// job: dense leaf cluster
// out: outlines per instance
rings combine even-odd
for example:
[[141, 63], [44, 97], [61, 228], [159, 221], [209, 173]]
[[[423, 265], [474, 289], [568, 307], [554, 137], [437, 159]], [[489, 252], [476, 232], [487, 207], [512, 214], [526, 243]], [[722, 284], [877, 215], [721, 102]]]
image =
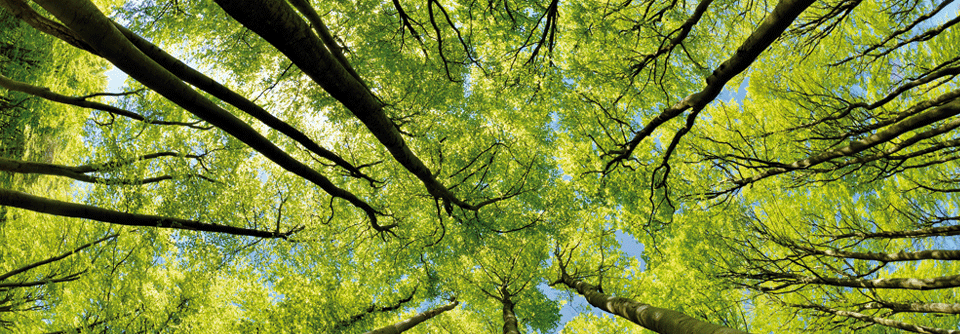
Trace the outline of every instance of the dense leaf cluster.
[[16, 332], [89, 333], [165, 332], [524, 333], [657, 332], [661, 333], [842, 332], [885, 333], [892, 329], [926, 333], [956, 333], [960, 214], [957, 199], [960, 111], [958, 7], [952, 0], [610, 1], [468, 1], [148, 0], [142, 1], [0, 0], [0, 328]]

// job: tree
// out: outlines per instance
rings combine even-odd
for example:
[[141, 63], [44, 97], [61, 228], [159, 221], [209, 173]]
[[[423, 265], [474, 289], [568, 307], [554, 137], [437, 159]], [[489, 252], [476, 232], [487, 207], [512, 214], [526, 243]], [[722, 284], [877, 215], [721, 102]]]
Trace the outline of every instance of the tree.
[[[950, 332], [955, 325], [956, 188], [959, 45], [950, 1], [731, 1], [667, 2], [405, 1], [313, 2], [301, 0], [179, 1], [0, 0], [3, 11], [0, 72], [2, 124], [0, 252], [0, 325], [16, 331], [363, 332], [550, 332], [557, 329], [560, 304], [584, 298], [596, 308], [566, 323], [563, 332], [623, 330], [700, 333], [785, 330], [849, 330]], [[107, 63], [129, 75], [124, 92], [103, 93]], [[645, 247], [640, 259], [627, 255], [621, 245], [633, 237]]]

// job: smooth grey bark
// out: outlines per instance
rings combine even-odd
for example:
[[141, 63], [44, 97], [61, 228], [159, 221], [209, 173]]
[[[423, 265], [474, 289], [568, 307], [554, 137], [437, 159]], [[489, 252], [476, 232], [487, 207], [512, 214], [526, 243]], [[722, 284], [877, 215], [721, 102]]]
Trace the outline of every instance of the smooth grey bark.
[[250, 236], [262, 238], [280, 238], [285, 239], [295, 231], [284, 232], [276, 231], [267, 231], [200, 222], [192, 220], [153, 215], [127, 213], [93, 206], [60, 201], [36, 196], [6, 189], [0, 189], [0, 206], [9, 206], [49, 214], [61, 216], [83, 218], [120, 225], [154, 227], [220, 233], [243, 236]]
[[334, 185], [329, 179], [291, 156], [278, 147], [252, 127], [206, 98], [154, 61], [133, 45], [95, 5], [85, 0], [37, 0], [36, 2], [56, 17], [92, 47], [100, 55], [141, 83], [183, 108], [241, 141], [281, 167], [315, 184], [333, 197], [344, 199], [365, 212], [374, 228], [380, 231], [388, 230], [397, 225], [380, 226], [377, 221], [378, 211], [355, 195]]
[[862, 309], [888, 309], [897, 312], [926, 313], [959, 314], [960, 314], [960, 304], [940, 303], [903, 303], [883, 301], [881, 302], [873, 302], [862, 306]]
[[863, 321], [912, 332], [920, 333], [943, 334], [960, 334], [960, 331], [956, 330], [950, 330], [932, 327], [916, 325], [881, 317], [877, 317], [856, 312], [846, 311], [833, 309], [820, 306], [810, 307], [826, 313], [852, 318]]
[[579, 280], [574, 279], [567, 274], [563, 272], [558, 283], [562, 283], [568, 287], [575, 290], [588, 301], [591, 305], [609, 313], [628, 320], [654, 332], [665, 334], [745, 334], [745, 332], [702, 321], [676, 311], [656, 307], [627, 298], [617, 297], [602, 293], [594, 286]]
[[779, 289], [787, 286], [801, 284], [817, 284], [833, 286], [857, 288], [888, 289], [930, 290], [960, 287], [960, 275], [946, 276], [922, 279], [912, 278], [861, 279], [851, 278], [812, 277], [786, 273], [772, 274], [770, 278], [782, 278], [792, 280], [782, 285], [775, 288], [761, 289], [767, 291]]
[[[960, 235], [960, 225], [951, 225], [949, 226], [943, 226], [926, 228], [913, 230], [891, 231], [887, 231], [839, 234], [833, 237], [835, 240], [845, 238], [874, 239], [893, 239], [910, 238]], [[956, 220], [954, 217], [950, 220]]]
[[783, 33], [802, 12], [815, 2], [814, 0], [782, 0], [741, 45], [734, 54], [714, 70], [710, 76], [706, 78], [706, 86], [699, 92], [690, 95], [668, 108], [652, 119], [625, 144], [623, 150], [609, 152], [617, 155], [607, 163], [604, 169], [606, 171], [616, 164], [630, 157], [640, 142], [652, 134], [659, 126], [691, 109], [697, 113], [718, 96], [727, 82], [748, 68], [758, 57], [765, 50]]
[[415, 326], [440, 314], [456, 307], [460, 303], [454, 300], [449, 304], [429, 310], [397, 323], [367, 332], [364, 334], [399, 334]]
[[880, 261], [885, 262], [911, 261], [932, 259], [939, 260], [960, 260], [960, 250], [926, 250], [914, 252], [883, 253], [879, 252], [853, 252], [834, 250], [824, 250], [797, 244], [793, 244], [789, 246], [796, 249], [805, 251], [808, 253], [822, 255], [839, 258], [843, 258]]

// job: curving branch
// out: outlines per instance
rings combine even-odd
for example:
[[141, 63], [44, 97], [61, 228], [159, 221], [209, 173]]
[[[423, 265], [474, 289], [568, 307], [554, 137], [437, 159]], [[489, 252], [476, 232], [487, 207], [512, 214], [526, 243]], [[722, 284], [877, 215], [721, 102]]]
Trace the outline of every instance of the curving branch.
[[292, 139], [311, 152], [323, 158], [348, 171], [352, 176], [365, 179], [372, 184], [381, 183], [360, 171], [360, 167], [353, 165], [335, 153], [319, 145], [300, 130], [274, 116], [260, 106], [179, 60], [130, 30], [113, 22], [114, 26], [137, 48], [168, 71], [184, 81], [235, 107], [239, 110], [255, 118], [264, 124]]
[[835, 239], [848, 238], [857, 238], [862, 240], [867, 239], [893, 239], [912, 238], [960, 235], [960, 225], [952, 225], [948, 226], [933, 227], [911, 230], [888, 231], [868, 232], [861, 232], [845, 233], [834, 236]]
[[[175, 179], [176, 177], [169, 175], [134, 180], [124, 179], [111, 179], [87, 175], [86, 173], [106, 171], [130, 163], [157, 157], [157, 155], [145, 155], [143, 159], [129, 159], [125, 161], [110, 162], [106, 164], [96, 165], [67, 166], [45, 163], [31, 162], [4, 158], [0, 157], [0, 171], [27, 174], [36, 174], [62, 176], [71, 178], [82, 182], [108, 184], [136, 185], [140, 185]], [[210, 182], [217, 182], [205, 176], [197, 174], [189, 174], [181, 177], [186, 178], [197, 177]], [[185, 156], [188, 157], [200, 158], [196, 156]], [[172, 152], [163, 152], [173, 154]]]
[[0, 206], [9, 206], [52, 215], [89, 219], [119, 225], [153, 227], [219, 233], [242, 236], [249, 236], [261, 238], [278, 238], [285, 239], [302, 228], [295, 228], [287, 232], [258, 230], [210, 223], [205, 223], [193, 220], [161, 216], [120, 212], [93, 206], [60, 201], [36, 196], [6, 189], [0, 189]]
[[565, 261], [558, 245], [554, 253], [560, 272], [560, 278], [549, 285], [553, 286], [562, 284], [575, 291], [586, 299], [590, 305], [606, 312], [630, 321], [644, 328], [658, 333], [683, 334], [746, 334], [746, 332], [735, 329], [725, 327], [697, 319], [683, 313], [668, 309], [660, 308], [624, 297], [617, 297], [601, 292], [597, 287], [570, 276], [567, 271], [567, 266], [572, 259], [572, 255]]
[[933, 290], [960, 287], [960, 275], [956, 275], [922, 279], [912, 278], [894, 278], [866, 279], [854, 278], [812, 277], [789, 273], [776, 273], [770, 272], [757, 275], [743, 275], [748, 278], [765, 280], [769, 282], [777, 282], [782, 284], [772, 287], [759, 287], [760, 291], [767, 292], [782, 290], [788, 287], [799, 285], [815, 284], [831, 286], [855, 288], [884, 289], [927, 290]]
[[916, 325], [890, 319], [868, 315], [856, 312], [840, 310], [817, 305], [795, 305], [798, 307], [812, 309], [822, 312], [844, 317], [852, 318], [858, 320], [912, 332], [921, 333], [948, 334], [960, 334], [959, 330], [950, 330], [925, 326]]
[[621, 145], [621, 149], [611, 151], [606, 153], [614, 156], [603, 169], [604, 173], [608, 172], [615, 166], [630, 158], [639, 143], [652, 134], [655, 130], [668, 121], [678, 116], [688, 109], [696, 112], [702, 109], [719, 95], [726, 83], [745, 70], [758, 58], [760, 54], [774, 42], [804, 10], [815, 2], [811, 0], [782, 0], [745, 41], [741, 45], [733, 55], [714, 70], [710, 76], [706, 78], [706, 86], [699, 92], [687, 96], [652, 119], [627, 142]]
[[446, 305], [429, 310], [397, 323], [385, 326], [365, 333], [366, 334], [399, 334], [411, 328], [442, 313], [450, 310], [456, 307], [460, 303], [454, 299], [451, 299], [451, 303]]
[[324, 43], [327, 49], [337, 60], [351, 75], [355, 79], [369, 89], [369, 87], [346, 59], [343, 53], [343, 49], [336, 41], [312, 5], [306, 0], [286, 0], [291, 4], [302, 14], [305, 16]]
[[231, 135], [283, 168], [313, 183], [335, 198], [344, 199], [364, 212], [375, 229], [379, 231], [387, 231], [396, 224], [382, 226], [377, 222], [380, 212], [352, 193], [333, 184], [328, 178], [291, 156], [246, 123], [203, 96], [166, 69], [143, 53], [117, 29], [114, 23], [103, 15], [95, 5], [86, 0], [73, 0], [63, 1], [41, 0], [38, 3], [86, 41], [106, 59], [135, 79], [191, 113]]
[[[908, 82], [895, 88], [884, 97], [872, 103], [856, 102], [849, 102], [838, 97], [824, 94], [811, 94], [788, 90], [787, 92], [800, 94], [808, 100], [824, 98], [837, 100], [846, 106], [838, 110], [833, 115], [808, 123], [788, 128], [780, 132], [788, 132], [796, 130], [811, 128], [821, 124], [842, 119], [858, 109], [869, 111], [885, 106], [896, 98], [913, 89], [940, 79], [948, 80], [960, 74], [960, 66], [948, 66], [957, 63], [960, 58], [955, 58], [943, 63], [935, 69], [912, 79]], [[920, 104], [901, 113], [897, 113], [895, 117], [856, 127], [856, 131], [848, 131], [835, 139], [841, 139], [879, 129], [903, 120], [930, 107], [939, 105], [959, 96], [960, 92], [956, 90], [944, 94], [924, 104]]]
[[60, 283], [74, 281], [80, 278], [85, 271], [75, 273], [71, 274], [61, 277], [47, 277], [43, 279], [35, 281], [15, 282], [0, 282], [0, 293], [13, 288], [23, 288], [39, 286], [45, 285], [53, 283]]
[[408, 296], [405, 297], [392, 304], [384, 306], [379, 306], [375, 304], [372, 304], [365, 309], [360, 313], [352, 315], [347, 319], [337, 322], [334, 326], [335, 329], [349, 327], [371, 314], [375, 313], [389, 312], [397, 310], [405, 304], [411, 301], [417, 292], [417, 288], [415, 287]]
[[[796, 170], [806, 169], [837, 158], [852, 156], [878, 145], [892, 140], [902, 135], [937, 122], [945, 120], [960, 114], [960, 97], [955, 97], [947, 103], [933, 109], [922, 112], [894, 124], [863, 139], [852, 141], [848, 145], [825, 152], [791, 163], [767, 169], [753, 176], [731, 181], [735, 186], [724, 190], [708, 193], [709, 197], [716, 197], [723, 194], [732, 192], [747, 185], [766, 178]], [[917, 142], [949, 131], [960, 126], [960, 120], [953, 120], [936, 128], [916, 134], [895, 146], [889, 154]], [[931, 104], [927, 101], [910, 108], [929, 108]]]
[[[945, 0], [930, 12], [919, 17], [902, 28], [891, 33], [881, 41], [868, 47], [860, 52], [856, 55], [847, 57], [835, 63], [831, 64], [831, 66], [838, 66], [846, 63], [856, 58], [865, 56], [871, 54], [871, 52], [880, 48], [888, 43], [892, 40], [912, 30], [921, 23], [935, 16], [940, 12], [951, 4], [955, 0]], [[902, 43], [898, 43], [898, 45], [891, 48], [885, 54], [903, 45]]]
[[0, 0], [0, 6], [7, 10], [20, 20], [26, 23], [37, 30], [60, 39], [77, 48], [96, 54], [93, 48], [71, 30], [59, 23], [49, 19], [39, 14], [26, 2], [22, 0]]
[[55, 256], [29, 264], [10, 271], [4, 274], [0, 275], [0, 282], [16, 275], [47, 264], [61, 260], [77, 253], [85, 249], [95, 245], [118, 237], [120, 233], [115, 233], [80, 246], [72, 250], [59, 255]]
[[9, 90], [22, 92], [51, 101], [80, 107], [90, 109], [100, 110], [115, 115], [125, 117], [149, 124], [166, 125], [178, 125], [203, 130], [207, 130], [212, 128], [212, 126], [199, 126], [200, 121], [188, 122], [182, 122], [155, 120], [149, 119], [137, 113], [98, 102], [88, 101], [90, 97], [105, 95], [112, 95], [104, 93], [96, 94], [80, 97], [72, 97], [52, 92], [48, 88], [30, 85], [26, 83], [15, 81], [0, 74], [0, 86]]
[[417, 40], [423, 49], [423, 53], [426, 55], [426, 50], [424, 46], [425, 45], [419, 34], [413, 26], [412, 27], [411, 21], [423, 27], [406, 13], [402, 6], [399, 2], [399, 0], [392, 0], [394, 7], [397, 11], [398, 17], [400, 18], [402, 27], [400, 28], [401, 36], [401, 44], [400, 48], [403, 49], [403, 37], [407, 31]]
[[[861, 57], [866, 56], [870, 56], [875, 59], [882, 57], [894, 51], [895, 50], [913, 43], [927, 41], [937, 36], [956, 24], [960, 23], [960, 16], [955, 18], [936, 27], [927, 30], [911, 38], [905, 39], [890, 47], [885, 50], [875, 53], [870, 53], [880, 47], [878, 46], [875, 48], [868, 48], [868, 50], [861, 53]], [[889, 41], [888, 39], [878, 45], [882, 45]]]
[[861, 306], [861, 308], [865, 310], [870, 309], [885, 309], [899, 313], [903, 312], [916, 313], [929, 313], [952, 314], [960, 314], [960, 304], [952, 303], [902, 303], [886, 301], [875, 301]]
[[626, 298], [613, 296], [599, 292], [595, 286], [573, 278], [562, 271], [560, 280], [553, 285], [561, 283], [571, 289], [575, 290], [593, 306], [613, 315], [621, 317], [652, 331], [662, 333], [692, 334], [696, 333], [709, 334], [726, 334], [747, 333], [742, 331], [721, 326], [696, 319], [680, 312], [656, 307]]
[[925, 260], [960, 260], [960, 250], [926, 250], [914, 252], [883, 253], [881, 252], [852, 252], [829, 249], [825, 250], [807, 246], [797, 243], [780, 243], [796, 250], [801, 250], [809, 254], [829, 256], [830, 257], [851, 259], [868, 260], [886, 262], [895, 262]]
[[530, 64], [535, 60], [541, 48], [545, 43], [548, 47], [548, 52], [552, 53], [556, 40], [556, 35], [559, 24], [558, 22], [559, 12], [559, 0], [552, 0], [544, 13], [538, 20], [534, 27], [530, 29], [530, 33], [522, 46], [517, 51], [516, 57], [523, 48], [523, 47], [528, 45], [530, 40], [536, 31], [543, 19], [546, 18], [544, 25], [543, 31], [530, 56], [525, 64]]
[[[638, 75], [646, 66], [655, 61], [662, 56], [671, 54], [676, 47], [682, 44], [694, 27], [701, 19], [713, 0], [701, 0], [698, 4], [693, 13], [683, 24], [666, 35], [669, 39], [664, 39], [661, 43], [659, 48], [653, 53], [644, 55], [638, 62], [630, 67], [633, 76]], [[673, 36], [673, 38], [668, 37]]]
[[381, 101], [368, 90], [345, 69], [327, 49], [323, 41], [314, 34], [310, 28], [289, 5], [278, 0], [256, 0], [241, 2], [218, 0], [217, 4], [242, 25], [259, 35], [285, 55], [316, 83], [341, 103], [356, 116], [401, 165], [421, 181], [430, 195], [455, 205], [466, 210], [478, 210], [484, 205], [468, 203], [459, 198], [449, 189], [441, 183], [407, 144], [396, 125], [385, 113]]

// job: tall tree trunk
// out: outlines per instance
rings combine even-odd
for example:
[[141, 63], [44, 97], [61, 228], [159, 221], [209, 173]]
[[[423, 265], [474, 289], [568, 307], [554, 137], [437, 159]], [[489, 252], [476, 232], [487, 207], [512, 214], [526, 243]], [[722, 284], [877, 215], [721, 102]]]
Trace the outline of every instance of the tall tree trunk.
[[626, 319], [654, 332], [666, 334], [745, 334], [746, 332], [721, 326], [696, 319], [685, 314], [672, 310], [659, 308], [626, 298], [612, 296], [599, 292], [596, 287], [587, 283], [574, 279], [565, 273], [561, 273], [561, 282], [585, 297], [590, 304], [604, 311]]
[[367, 332], [364, 334], [399, 334], [431, 318], [456, 307], [460, 303], [457, 301], [453, 301], [452, 303], [424, 312], [407, 319], [400, 322]]
[[507, 295], [501, 300], [503, 307], [503, 319], [504, 323], [503, 328], [503, 334], [519, 334], [518, 325], [518, 321], [514, 312], [514, 308], [515, 304], [511, 300], [509, 295]]

